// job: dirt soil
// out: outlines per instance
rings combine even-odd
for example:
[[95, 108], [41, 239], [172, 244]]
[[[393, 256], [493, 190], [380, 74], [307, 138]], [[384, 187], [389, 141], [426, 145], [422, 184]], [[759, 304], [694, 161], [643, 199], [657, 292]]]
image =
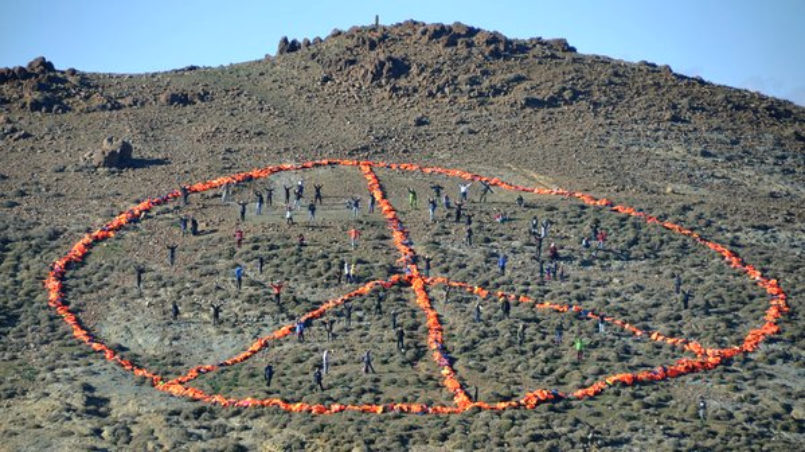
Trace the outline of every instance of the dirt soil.
[[[409, 23], [335, 31], [325, 39], [282, 42], [276, 56], [241, 64], [134, 75], [89, 73], [57, 69], [45, 60], [0, 71], [0, 440], [3, 450], [70, 450], [529, 449], [792, 449], [805, 442], [805, 341], [800, 301], [805, 291], [805, 109], [791, 103], [677, 74], [668, 67], [579, 54], [565, 40], [514, 40], [466, 25]], [[780, 321], [782, 331], [753, 352], [712, 370], [654, 384], [610, 388], [593, 399], [540, 405], [535, 410], [476, 411], [451, 416], [345, 413], [318, 417], [270, 408], [225, 408], [165, 395], [80, 344], [48, 303], [42, 283], [52, 263], [85, 233], [146, 197], [163, 195], [182, 185], [277, 163], [297, 163], [324, 157], [416, 163], [462, 169], [528, 186], [579, 190], [627, 204], [692, 229], [738, 252], [747, 261], [782, 282], [792, 311]], [[358, 169], [337, 167], [282, 174], [234, 187], [228, 201], [212, 191], [161, 207], [95, 249], [64, 280], [68, 304], [100, 339], [139, 364], [172, 377], [195, 365], [217, 363], [328, 300], [369, 281], [399, 273], [398, 257], [382, 215], [367, 212], [367, 186]], [[750, 329], [760, 326], [768, 301], [765, 293], [707, 249], [663, 229], [567, 199], [528, 194], [520, 208], [513, 193], [497, 190], [483, 203], [475, 183], [465, 210], [473, 216], [474, 244], [465, 244], [465, 228], [440, 204], [431, 223], [425, 205], [435, 183], [456, 201], [459, 179], [378, 169], [382, 186], [410, 230], [416, 253], [433, 256], [433, 275], [601, 311], [644, 328], [721, 347], [740, 342]], [[200, 377], [194, 384], [210, 393], [320, 403], [452, 403], [427, 348], [425, 319], [407, 287], [393, 287], [377, 313], [373, 295], [356, 300], [349, 326], [342, 308], [326, 314], [336, 322], [333, 341], [315, 324], [304, 343], [288, 337], [245, 363]], [[673, 362], [686, 354], [610, 327], [602, 335], [595, 322], [515, 304], [507, 317], [496, 303], [484, 300], [480, 323], [473, 319], [477, 296], [430, 288], [459, 376], [470, 394], [486, 401], [508, 400], [538, 388], [571, 391], [615, 372], [644, 370]], [[548, 239], [559, 246], [565, 279], [540, 282], [528, 225], [533, 216], [553, 222]], [[85, 155], [100, 150], [108, 135], [130, 142], [134, 155], [116, 167], [95, 167]], [[293, 226], [285, 225], [282, 185], [295, 185], [300, 177], [306, 182], [305, 200]], [[579, 245], [595, 220], [610, 234], [604, 250], [595, 254]], [[324, 392], [314, 389], [312, 373], [325, 349], [334, 350]], [[313, 184], [322, 184], [324, 199], [312, 224], [304, 207], [312, 198]], [[356, 264], [358, 283], [338, 282], [342, 258]], [[274, 187], [274, 204], [255, 214], [255, 193]], [[199, 220], [199, 236], [182, 235], [178, 218], [189, 215]], [[676, 273], [693, 298], [684, 310], [672, 283]], [[378, 373], [363, 375], [360, 357], [369, 348]], [[268, 284], [285, 281], [284, 302], [275, 305]], [[391, 311], [405, 334], [405, 352], [397, 350]], [[351, 249], [346, 231], [355, 226], [364, 232], [358, 248]], [[352, 195], [363, 198], [357, 219], [344, 205]], [[501, 251], [510, 257], [506, 275], [498, 273], [495, 260]], [[571, 342], [578, 337], [590, 344], [579, 362]], [[277, 373], [269, 389], [263, 380], [264, 364], [272, 363]], [[232, 274], [238, 264], [245, 268], [244, 286], [238, 292]], [[222, 303], [220, 325], [213, 325], [209, 305]], [[420, 206], [408, 208], [407, 187], [417, 190]], [[239, 221], [237, 201], [249, 201], [245, 221]], [[239, 226], [245, 233], [244, 245], [236, 248], [233, 233]], [[561, 323], [566, 328], [562, 343], [554, 343], [554, 329]], [[169, 265], [167, 245], [178, 245], [175, 264]], [[696, 413], [699, 398], [707, 402], [706, 420]], [[142, 287], [136, 288], [135, 267], [144, 267]], [[496, 223], [494, 214], [507, 213], [511, 221]], [[308, 245], [296, 246], [301, 233]]]

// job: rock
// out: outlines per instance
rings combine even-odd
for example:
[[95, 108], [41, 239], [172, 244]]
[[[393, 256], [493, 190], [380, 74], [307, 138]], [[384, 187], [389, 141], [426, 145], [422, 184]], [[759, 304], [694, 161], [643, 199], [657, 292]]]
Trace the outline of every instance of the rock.
[[186, 92], [179, 92], [167, 91], [160, 95], [159, 99], [159, 103], [163, 105], [167, 105], [171, 106], [175, 105], [184, 106], [188, 105], [192, 103], [189, 96]]
[[361, 69], [360, 78], [367, 83], [381, 82], [385, 83], [403, 76], [410, 70], [410, 65], [403, 59], [392, 56], [381, 55], [376, 57], [361, 65]]
[[32, 91], [25, 94], [22, 105], [32, 112], [38, 112], [36, 111], [57, 113], [69, 110], [67, 106], [63, 104], [59, 98], [51, 94], [43, 92]]
[[117, 139], [111, 136], [104, 139], [100, 149], [89, 152], [83, 156], [84, 162], [89, 163], [98, 168], [123, 168], [127, 166], [131, 163], [132, 155], [132, 146], [128, 141], [121, 139]]
[[295, 52], [301, 48], [300, 42], [295, 39], [289, 41], [287, 36], [283, 36], [280, 40], [278, 45], [277, 54], [278, 55]]
[[27, 66], [27, 70], [33, 73], [42, 74], [55, 71], [54, 65], [42, 56], [40, 56], [29, 62]]
[[415, 118], [414, 117], [413, 125], [418, 127], [428, 125], [430, 122], [428, 117], [423, 115], [420, 115]]

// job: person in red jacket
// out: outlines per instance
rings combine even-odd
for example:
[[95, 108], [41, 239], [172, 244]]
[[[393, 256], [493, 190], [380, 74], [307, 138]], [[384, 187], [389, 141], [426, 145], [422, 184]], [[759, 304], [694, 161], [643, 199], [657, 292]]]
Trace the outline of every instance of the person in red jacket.
[[269, 285], [271, 286], [274, 296], [275, 302], [280, 305], [281, 297], [281, 292], [285, 284], [280, 281], [276, 281], [278, 282], [272, 283]]
[[241, 248], [242, 243], [243, 241], [244, 235], [243, 231], [239, 228], [235, 231], [234, 235], [236, 242], [237, 248]]
[[353, 228], [348, 231], [348, 237], [349, 235], [351, 245], [353, 249], [356, 248], [358, 240], [361, 236], [361, 232], [357, 229]]

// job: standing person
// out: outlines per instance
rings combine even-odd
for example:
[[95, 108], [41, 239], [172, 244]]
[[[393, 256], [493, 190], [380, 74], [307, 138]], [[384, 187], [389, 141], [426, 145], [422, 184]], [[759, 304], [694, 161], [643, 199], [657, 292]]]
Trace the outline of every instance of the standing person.
[[681, 293], [679, 297], [681, 302], [682, 302], [683, 308], [683, 309], [687, 310], [689, 306], [690, 296], [691, 298], [691, 292], [687, 290], [686, 290]]
[[327, 337], [327, 341], [329, 342], [333, 341], [334, 323], [336, 322], [332, 319], [327, 320], [324, 324], [326, 328]]
[[471, 214], [467, 213], [465, 215], [465, 222], [466, 226], [471, 226], [473, 221], [472, 219], [473, 217]]
[[521, 346], [524, 344], [525, 338], [526, 324], [524, 323], [520, 323], [517, 334], [518, 341], [518, 345]]
[[530, 224], [530, 228], [529, 230], [531, 235], [535, 238], [537, 238], [540, 234], [540, 232], [538, 218], [535, 214], [531, 219]]
[[169, 264], [171, 267], [174, 266], [175, 260], [175, 252], [178, 246], [179, 245], [167, 245], [168, 252], [169, 256]]
[[409, 208], [413, 209], [417, 208], [417, 194], [416, 192], [413, 188], [409, 187], [407, 188], [408, 192]]
[[187, 217], [183, 216], [179, 219], [180, 225], [181, 234], [182, 236], [186, 236], [188, 227], [188, 221]]
[[445, 193], [444, 197], [442, 199], [443, 203], [443, 207], [448, 210], [451, 209], [451, 201], [449, 196]]
[[268, 187], [265, 189], [266, 193], [266, 201], [268, 206], [273, 206], [273, 196], [274, 188], [272, 187]]
[[437, 199], [441, 197], [441, 192], [444, 188], [444, 187], [438, 184], [433, 184], [435, 185], [431, 185], [430, 187], [433, 191], [435, 195], [436, 200]]
[[294, 223], [293, 219], [292, 208], [290, 204], [287, 204], [286, 207], [285, 214], [286, 224], [289, 226], [293, 225]]
[[301, 203], [303, 197], [302, 192], [301, 190], [297, 189], [294, 193], [294, 209], [298, 209]]
[[503, 297], [501, 304], [501, 310], [504, 315], [504, 317], [508, 319], [510, 316], [511, 305], [509, 299], [508, 301], [508, 297]]
[[347, 283], [353, 283], [352, 278], [350, 272], [350, 266], [349, 262], [345, 259], [344, 261], [343, 259], [343, 269], [344, 277]]
[[175, 300], [172, 300], [171, 305], [171, 317], [173, 321], [176, 321], [180, 313], [179, 307]]
[[370, 193], [369, 196], [369, 200], [368, 213], [374, 213], [376, 203], [376, 199], [372, 193]]
[[297, 246], [301, 251], [301, 248], [307, 245], [306, 240], [303, 234], [301, 233], [299, 233], [297, 239]]
[[360, 208], [360, 198], [358, 197], [354, 197], [353, 196], [351, 205], [353, 217], [357, 217], [359, 216]]
[[460, 201], [456, 203], [456, 208], [454, 214], [454, 221], [455, 223], [459, 223], [461, 219], [462, 212], [462, 208], [464, 204], [464, 201]]
[[500, 252], [497, 264], [501, 275], [505, 275], [506, 266], [508, 259], [506, 255]]
[[524, 206], [524, 201], [525, 201], [522, 195], [518, 193], [518, 197], [516, 199], [516, 204], [521, 208], [525, 207]]
[[135, 267], [136, 283], [136, 287], [141, 290], [142, 282], [142, 276], [145, 272], [145, 268], [141, 266], [137, 265]]
[[256, 206], [255, 204], [256, 210], [256, 215], [262, 215], [262, 211], [264, 200], [262, 193], [258, 192], [256, 194]]
[[246, 210], [247, 202], [243, 201], [239, 201], [236, 203], [240, 206], [239, 211], [239, 217], [241, 222], [245, 221]]
[[680, 273], [676, 273], [674, 276], [674, 291], [677, 296], [681, 293], [681, 285], [682, 281]]
[[351, 317], [353, 308], [351, 302], [348, 301], [344, 303], [344, 308], [345, 320], [347, 324], [347, 327], [351, 327]]
[[370, 350], [367, 350], [363, 356], [362, 358], [363, 366], [363, 373], [365, 374], [370, 373], [374, 374], [375, 370], [372, 365], [372, 361], [371, 354]]
[[377, 315], [382, 315], [383, 313], [382, 308], [383, 302], [386, 296], [385, 291], [380, 290], [382, 291], [378, 291], [374, 308], [374, 313]]
[[396, 330], [396, 337], [397, 347], [400, 352], [405, 353], [404, 340], [404, 331], [401, 327]]
[[700, 397], [698, 401], [698, 416], [703, 423], [706, 419], [706, 414], [707, 406], [705, 401], [704, 398]]
[[467, 202], [468, 200], [468, 191], [469, 187], [473, 184], [471, 182], [467, 184], [459, 184], [459, 192], [460, 198], [462, 202]]
[[327, 374], [329, 370], [329, 359], [330, 353], [333, 351], [326, 349], [325, 350], [322, 355], [322, 365], [321, 367], [323, 374]]
[[263, 271], [264, 263], [264, 258], [261, 256], [259, 256], [257, 262], [257, 264], [258, 274], [262, 275]]
[[191, 235], [193, 236], [197, 236], [199, 232], [198, 229], [198, 221], [194, 218], [191, 217], [190, 224], [191, 222]]
[[474, 308], [474, 322], [479, 323], [477, 322], [481, 322], [481, 317], [482, 309], [481, 304], [480, 302], [476, 302], [476, 304]]
[[598, 321], [598, 328], [599, 334], [605, 334], [605, 327], [604, 314], [600, 313], [599, 312]]
[[585, 250], [590, 248], [590, 243], [587, 236], [584, 236], [582, 239], [581, 243], [582, 249], [584, 249]]
[[290, 202], [290, 197], [291, 191], [290, 193], [291, 187], [283, 184], [284, 194], [284, 204], [289, 206]]
[[443, 303], [447, 304], [449, 300], [449, 298], [451, 287], [450, 285], [446, 284], [445, 286], [443, 299]]
[[324, 389], [322, 381], [322, 373], [321, 369], [317, 367], [313, 374], [314, 384], [318, 387], [320, 391], [324, 391]]
[[189, 191], [187, 187], [187, 186], [182, 185], [184, 186], [180, 186], [180, 191], [183, 202], [183, 205], [186, 206], [188, 205], [188, 201]]
[[544, 262], [540, 259], [538, 259], [539, 273], [539, 277], [541, 282], [544, 280], [545, 272]]
[[321, 190], [323, 186], [324, 185], [318, 184], [314, 184], [314, 203], [318, 203], [320, 206], [323, 202], [323, 199]]
[[227, 182], [223, 184], [221, 192], [221, 200], [222, 204], [226, 204], [229, 200], [230, 190], [230, 184], [231, 183]]
[[350, 277], [353, 283], [357, 283], [358, 281], [356, 268], [357, 264], [356, 260], [353, 260], [353, 261], [350, 267]]
[[392, 310], [391, 313], [391, 328], [394, 330], [398, 329], [397, 328], [397, 318], [398, 314], [396, 310]]
[[563, 331], [564, 331], [563, 323], [560, 322], [558, 326], [555, 329], [555, 343], [559, 344], [560, 343], [562, 342]]
[[574, 347], [577, 353], [577, 361], [581, 361], [583, 357], [583, 350], [585, 346], [586, 345], [582, 339], [577, 337], [574, 342]]
[[220, 304], [211, 304], [211, 308], [212, 320], [213, 326], [218, 326], [220, 323], [220, 314], [222, 306], [222, 304], [218, 303]]
[[424, 261], [424, 271], [425, 277], [430, 277], [431, 264], [432, 258], [430, 255], [425, 255], [423, 259]]
[[273, 367], [270, 363], [265, 365], [264, 372], [264, 378], [266, 382], [266, 386], [270, 388], [271, 384], [274, 372]]
[[234, 234], [234, 236], [236, 240], [236, 244], [237, 248], [241, 248], [244, 237], [244, 234], [242, 230], [243, 229], [237, 228]]
[[483, 181], [480, 181], [480, 182], [482, 186], [482, 191], [480, 195], [479, 200], [481, 202], [486, 202], [488, 193], [494, 193], [491, 188], [491, 186], [487, 183]]
[[242, 286], [243, 268], [239, 265], [237, 265], [234, 271], [235, 279], [236, 277], [236, 282], [237, 290], [240, 291]]
[[310, 202], [308, 206], [309, 220], [309, 222], [313, 222], [315, 219], [316, 205], [314, 202]]
[[297, 186], [296, 191], [299, 195], [300, 199], [303, 195], [304, 191], [304, 183], [303, 179], [299, 179], [297, 183]]
[[276, 281], [275, 283], [271, 283], [270, 286], [272, 289], [274, 295], [274, 299], [275, 303], [279, 305], [281, 302], [281, 293], [284, 286], [284, 283], [280, 281]]
[[597, 238], [598, 244], [598, 249], [604, 249], [604, 245], [606, 240], [607, 240], [607, 234], [606, 230], [602, 229], [601, 228], [598, 232]]
[[358, 229], [354, 228], [353, 228], [348, 231], [348, 235], [350, 239], [350, 243], [352, 248], [354, 249], [357, 247], [358, 241], [361, 235], [361, 233]]
[[433, 198], [429, 198], [428, 203], [429, 219], [431, 223], [434, 222], [435, 218], [435, 212], [437, 207], [437, 203], [435, 199]]
[[305, 327], [304, 322], [300, 319], [298, 319], [295, 324], [295, 334], [298, 342], [304, 342], [304, 333]]
[[472, 230], [470, 227], [467, 227], [466, 232], [466, 237], [465, 237], [467, 245], [472, 246], [473, 231]]

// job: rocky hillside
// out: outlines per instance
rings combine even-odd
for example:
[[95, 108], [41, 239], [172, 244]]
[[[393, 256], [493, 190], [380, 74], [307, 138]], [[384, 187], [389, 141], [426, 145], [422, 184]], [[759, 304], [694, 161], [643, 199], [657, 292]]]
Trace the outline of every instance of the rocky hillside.
[[[213, 68], [192, 66], [168, 72], [141, 74], [103, 74], [63, 68], [43, 58], [0, 71], [0, 397], [0, 438], [10, 449], [97, 448], [172, 449], [408, 448], [429, 445], [457, 448], [512, 447], [752, 448], [788, 449], [803, 442], [803, 322], [796, 310], [780, 324], [784, 333], [759, 352], [709, 373], [651, 386], [616, 390], [591, 401], [552, 405], [537, 410], [435, 417], [349, 415], [314, 418], [265, 410], [227, 410], [162, 395], [76, 343], [61, 320], [48, 309], [42, 284], [48, 265], [86, 232], [145, 197], [161, 195], [183, 184], [271, 164], [334, 157], [422, 163], [459, 168], [524, 184], [581, 190], [620, 201], [687, 226], [734, 249], [765, 272], [780, 278], [793, 301], [805, 295], [805, 208], [805, 109], [792, 103], [674, 73], [671, 67], [581, 54], [562, 38], [517, 40], [461, 24], [408, 23], [334, 31], [327, 38], [283, 38], [265, 59]], [[303, 264], [317, 275], [311, 283], [300, 266], [291, 283], [300, 307], [310, 308], [334, 293], [332, 261], [349, 220], [372, 231], [356, 259], [379, 278], [393, 262], [376, 263], [387, 243], [382, 219], [351, 220], [341, 206], [344, 198], [365, 193], [355, 174], [321, 171], [308, 176], [326, 185], [322, 228], [301, 229], [312, 243], [301, 259], [291, 259], [298, 231], [287, 229], [279, 216], [245, 222], [250, 243], [242, 252], [230, 244], [236, 207], [220, 204], [214, 196], [193, 198], [190, 209], [210, 236], [180, 247], [190, 265], [178, 272], [165, 267], [165, 245], [180, 239], [174, 223], [180, 212], [169, 210], [99, 251], [70, 283], [75, 306], [116, 345], [168, 372], [186, 369], [184, 360], [248, 342], [266, 326], [229, 317], [223, 330], [206, 330], [209, 322], [193, 297], [226, 292], [217, 281], [230, 277], [232, 260], [269, 256], [268, 273]], [[763, 297], [732, 280], [719, 281], [720, 262], [701, 252], [689, 255], [687, 246], [602, 215], [618, 253], [570, 270], [570, 285], [530, 287], [534, 270], [514, 251], [512, 276], [494, 279], [486, 262], [502, 246], [521, 246], [531, 211], [514, 214], [511, 229], [491, 221], [492, 212], [515, 208], [515, 200], [498, 193], [490, 205], [469, 204], [480, 232], [476, 249], [462, 249], [463, 232], [442, 219], [431, 229], [425, 210], [408, 212], [414, 232], [446, 247], [434, 271], [459, 272], [464, 279], [526, 291], [533, 296], [567, 298], [617, 311], [649, 328], [658, 316], [679, 330], [723, 345], [760, 320]], [[489, 318], [481, 329], [467, 322], [473, 300], [442, 311], [455, 343], [471, 339], [478, 347], [456, 346], [456, 351], [479, 354], [459, 364], [489, 394], [515, 396], [524, 384], [580, 384], [603, 369], [590, 361], [584, 368], [549, 346], [555, 319], [529, 325], [530, 343], [521, 351], [503, 331], [518, 328], [512, 319]], [[396, 384], [405, 398], [423, 394], [433, 401], [445, 396], [423, 372], [431, 363], [423, 345], [399, 358], [367, 309], [366, 322], [343, 336], [340, 352], [357, 354], [366, 343], [384, 344], [391, 357], [377, 367], [412, 372], [352, 380], [354, 362], [341, 368], [344, 396], [371, 399]], [[553, 215], [564, 246], [575, 249], [591, 213], [558, 201], [526, 200], [535, 215]], [[623, 366], [651, 364], [662, 355], [618, 335], [616, 346], [596, 339], [590, 356]], [[680, 315], [667, 307], [667, 283], [672, 267], [703, 283], [694, 300], [708, 310]], [[258, 367], [201, 381], [209, 390], [262, 391]], [[423, 205], [429, 189], [428, 180], [383, 172], [381, 179], [400, 208], [405, 204], [405, 185], [418, 187]], [[262, 282], [247, 283], [246, 295], [229, 304], [254, 319], [278, 315], [261, 311]], [[287, 367], [315, 362], [321, 344], [314, 341], [302, 350], [287, 345]], [[306, 397], [310, 376], [279, 375], [290, 399]], [[713, 401], [713, 423], [701, 425], [691, 401], [701, 395]], [[130, 265], [149, 262], [145, 292], [132, 290]], [[166, 321], [162, 305], [179, 296], [183, 323]], [[411, 308], [408, 339], [415, 344], [423, 325]], [[505, 356], [508, 368], [495, 368], [484, 356]], [[252, 186], [235, 191], [236, 200], [252, 201]], [[391, 297], [409, 317], [403, 293]], [[157, 325], [159, 332], [146, 338], [136, 332]], [[527, 370], [515, 364], [528, 351]], [[289, 178], [271, 181], [278, 190]], [[454, 193], [454, 180], [441, 182]], [[515, 311], [517, 322], [531, 315]], [[629, 306], [646, 307], [630, 315]], [[194, 344], [211, 337], [215, 344]]]

